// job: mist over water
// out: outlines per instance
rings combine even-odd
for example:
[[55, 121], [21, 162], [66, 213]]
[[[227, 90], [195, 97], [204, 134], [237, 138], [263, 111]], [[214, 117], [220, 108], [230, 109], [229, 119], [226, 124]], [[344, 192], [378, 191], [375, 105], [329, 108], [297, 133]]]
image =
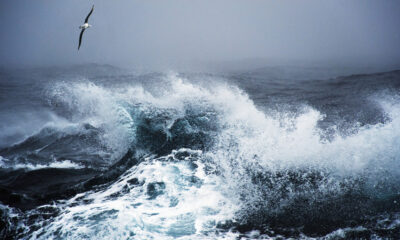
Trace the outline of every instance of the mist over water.
[[[246, 65], [255, 65], [257, 59], [263, 64], [316, 64], [348, 66], [399, 66], [400, 54], [398, 43], [400, 42], [399, 18], [400, 3], [394, 0], [382, 1], [327, 1], [307, 0], [299, 2], [287, 1], [267, 1], [225, 0], [211, 1], [196, 0], [188, 2], [184, 0], [154, 1], [118, 0], [117, 2], [104, 0], [84, 1], [77, 0], [58, 2], [47, 0], [32, 1], [26, 0], [16, 1], [6, 0], [0, 3], [0, 27], [4, 33], [0, 37], [0, 65], [25, 66], [37, 66], [92, 63], [107, 63], [119, 66], [164, 70], [189, 69], [215, 69], [217, 65], [245, 60]], [[93, 26], [85, 32], [81, 49], [77, 51], [80, 30], [78, 26], [82, 24], [93, 3], [96, 7], [89, 21]]]

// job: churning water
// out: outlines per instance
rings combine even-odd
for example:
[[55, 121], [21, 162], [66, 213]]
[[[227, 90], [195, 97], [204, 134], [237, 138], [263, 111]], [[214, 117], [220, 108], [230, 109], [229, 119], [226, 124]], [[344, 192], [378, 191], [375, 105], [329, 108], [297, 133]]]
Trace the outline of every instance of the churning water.
[[108, 66], [90, 65], [59, 69], [2, 70], [0, 74], [0, 239], [222, 239], [313, 238], [333, 239], [352, 238], [396, 238], [400, 233], [400, 71], [338, 77], [317, 69], [262, 69], [251, 72], [228, 74], [133, 73]]

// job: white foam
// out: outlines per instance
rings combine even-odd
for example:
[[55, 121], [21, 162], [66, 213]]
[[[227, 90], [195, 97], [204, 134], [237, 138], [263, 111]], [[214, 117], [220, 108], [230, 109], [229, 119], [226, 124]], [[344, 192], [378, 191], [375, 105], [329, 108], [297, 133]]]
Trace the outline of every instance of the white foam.
[[72, 122], [77, 123], [88, 123], [94, 127], [103, 129], [104, 133], [101, 136], [104, 143], [113, 155], [113, 159], [118, 159], [124, 154], [130, 146], [134, 132], [132, 129], [133, 121], [130, 115], [123, 105], [123, 99], [118, 98], [117, 94], [112, 91], [101, 87], [87, 81], [68, 83], [62, 82], [54, 85], [49, 92], [49, 97], [54, 104], [59, 104], [70, 111], [70, 117]]
[[5, 164], [4, 160], [8, 160], [6, 159], [1, 156], [0, 157], [0, 168], [4, 166]]
[[79, 169], [84, 168], [84, 166], [77, 163], [75, 163], [69, 160], [66, 160], [62, 161], [52, 162], [48, 164], [34, 164], [30, 163], [26, 164], [16, 164], [12, 166], [12, 168], [17, 169], [23, 169], [36, 170], [46, 168], [62, 168], [69, 169], [67, 168], [74, 169]]
[[[137, 239], [175, 239], [179, 237], [183, 239], [200, 239], [206, 232], [215, 232], [216, 224], [233, 218], [236, 207], [233, 201], [225, 196], [221, 188], [224, 183], [216, 176], [209, 176], [204, 173], [204, 166], [199, 162], [195, 162], [200, 165], [196, 168], [192, 168], [190, 161], [165, 161], [169, 158], [174, 158], [174, 154], [161, 159], [148, 160], [132, 168], [106, 190], [87, 194], [80, 194], [68, 201], [66, 205], [61, 207], [61, 214], [51, 221], [49, 225], [33, 233], [31, 239], [43, 239], [57, 237], [68, 239], [82, 238], [89, 239], [126, 239], [130, 236]], [[147, 193], [151, 184], [162, 183], [166, 187], [158, 189], [163, 192], [153, 199]], [[144, 185], [135, 186], [128, 181], [135, 178]], [[91, 203], [70, 206], [75, 202], [79, 202], [83, 198]], [[184, 148], [184, 151], [194, 155], [200, 154]]]

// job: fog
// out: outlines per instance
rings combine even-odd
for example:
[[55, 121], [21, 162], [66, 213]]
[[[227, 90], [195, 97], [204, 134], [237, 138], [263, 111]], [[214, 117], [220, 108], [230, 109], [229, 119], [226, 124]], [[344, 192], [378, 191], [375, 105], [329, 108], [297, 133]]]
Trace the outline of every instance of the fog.
[[[106, 63], [120, 66], [169, 68], [192, 65], [210, 65], [221, 62], [231, 62], [256, 59], [271, 63], [300, 62], [333, 62], [347, 64], [367, 64], [400, 65], [400, 1], [360, 0], [310, 1], [212, 0], [140, 0], [103, 0], [89, 1], [75, 0], [65, 1], [43, 0], [1, 0], [0, 5], [0, 65], [35, 66], [92, 63]], [[93, 3], [96, 7], [88, 23], [94, 25], [85, 32], [81, 49], [77, 50], [80, 31], [78, 27], [82, 24]]]

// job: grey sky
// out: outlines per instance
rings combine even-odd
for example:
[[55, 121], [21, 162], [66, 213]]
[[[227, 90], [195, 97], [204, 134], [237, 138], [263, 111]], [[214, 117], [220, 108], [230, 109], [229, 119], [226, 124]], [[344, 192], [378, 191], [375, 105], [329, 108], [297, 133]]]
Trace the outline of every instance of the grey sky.
[[[44, 0], [0, 0], [0, 65], [21, 65], [77, 64], [89, 62], [108, 63], [125, 66], [158, 65], [172, 66], [184, 63], [227, 61], [251, 58], [318, 61], [323, 60], [362, 62], [368, 60], [390, 64], [398, 64], [400, 60], [400, 1], [383, 0], [338, 0], [334, 1], [310, 0], [305, 1], [265, 0], [157, 0], [97, 0], [93, 1], [75, 0], [66, 1]], [[79, 27], [94, 2], [95, 10], [90, 20], [92, 27], [85, 32], [81, 51], [77, 51]]]

